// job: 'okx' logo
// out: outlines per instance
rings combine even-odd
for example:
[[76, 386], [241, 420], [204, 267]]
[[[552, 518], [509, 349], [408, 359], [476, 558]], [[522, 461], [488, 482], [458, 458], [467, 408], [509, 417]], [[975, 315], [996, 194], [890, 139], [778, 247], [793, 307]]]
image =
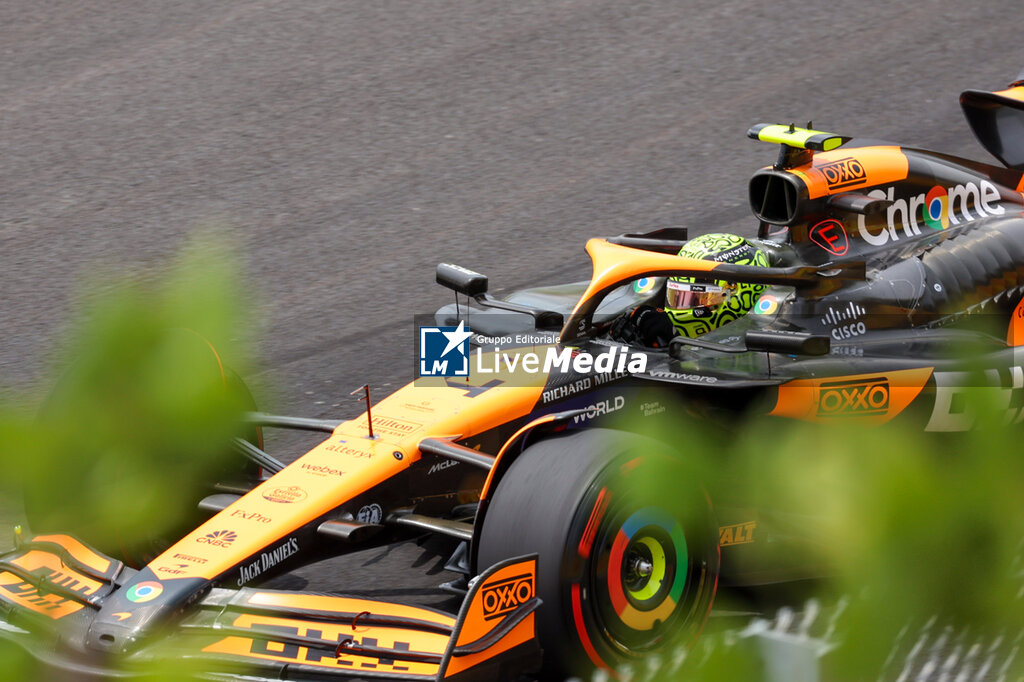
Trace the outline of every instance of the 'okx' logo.
[[472, 334], [461, 320], [458, 327], [442, 327], [420, 326], [419, 331], [419, 377], [434, 376], [440, 377], [469, 376], [469, 338]]

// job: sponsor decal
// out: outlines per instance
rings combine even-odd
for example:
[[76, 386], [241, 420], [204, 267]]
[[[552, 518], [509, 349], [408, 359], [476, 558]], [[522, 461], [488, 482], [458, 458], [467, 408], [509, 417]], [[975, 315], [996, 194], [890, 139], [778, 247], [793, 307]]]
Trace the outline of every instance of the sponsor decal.
[[404, 403], [403, 407], [409, 410], [427, 413], [433, 413], [436, 411], [434, 406], [428, 401], [423, 401], [419, 403]]
[[301, 470], [307, 473], [322, 477], [331, 476], [342, 476], [346, 473], [342, 470], [323, 465], [317, 465], [306, 463], [301, 463]]
[[647, 294], [654, 290], [657, 284], [658, 279], [651, 277], [645, 277], [637, 280], [633, 283], [634, 292], [638, 294]]
[[534, 588], [533, 575], [525, 574], [484, 586], [481, 591], [483, 610], [485, 620], [492, 620], [512, 611], [533, 598], [534, 594]]
[[942, 432], [965, 431], [974, 427], [977, 419], [976, 404], [970, 397], [977, 398], [981, 387], [993, 397], [984, 404], [1001, 412], [1001, 422], [1006, 425], [1024, 423], [1024, 368], [1015, 365], [1005, 369], [989, 369], [984, 372], [984, 383], [979, 386], [978, 375], [965, 372], [934, 372], [935, 399], [931, 415], [924, 430]]
[[131, 612], [115, 612], [110, 615], [115, 618], [120, 622], [122, 622], [127, 619], [131, 618], [132, 614]]
[[381, 522], [383, 515], [381, 506], [373, 502], [372, 504], [361, 507], [357, 513], [356, 518], [360, 523], [377, 524]]
[[229, 530], [220, 530], [197, 538], [197, 543], [204, 544], [220, 547], [229, 547], [237, 538], [237, 534]]
[[176, 553], [173, 558], [179, 559], [190, 562], [199, 564], [203, 564], [207, 563], [207, 558], [197, 557], [192, 555]]
[[285, 542], [272, 550], [261, 552], [255, 560], [239, 567], [240, 575], [237, 582], [240, 587], [249, 582], [276, 565], [299, 552], [299, 544], [296, 538], [292, 537], [284, 541]]
[[159, 597], [163, 591], [163, 587], [161, 583], [154, 581], [144, 581], [130, 587], [126, 593], [126, 598], [133, 603], [143, 603], [151, 601]]
[[830, 334], [833, 339], [840, 341], [862, 335], [867, 332], [866, 325], [860, 319], [866, 312], [865, 308], [850, 301], [845, 307], [837, 309], [829, 306], [826, 315], [820, 320], [823, 325], [830, 328]]
[[71, 599], [51, 593], [42, 593], [32, 584], [19, 579], [18, 581], [10, 584], [0, 584], [0, 588], [8, 594], [8, 598], [21, 605], [34, 611], [45, 614], [54, 619], [60, 618], [80, 610], [84, 607]]
[[719, 531], [720, 535], [719, 546], [725, 546], [754, 543], [753, 533], [757, 525], [755, 521], [719, 527]]
[[666, 412], [666, 407], [662, 405], [658, 400], [641, 404], [640, 408], [643, 416], [646, 417]]
[[438, 377], [469, 376], [469, 340], [472, 333], [461, 320], [457, 327], [420, 326], [419, 331], [419, 376], [424, 377], [434, 376]]
[[774, 313], [778, 310], [779, 302], [775, 295], [765, 294], [759, 298], [753, 309], [753, 313], [761, 315], [769, 315]]
[[375, 454], [373, 452], [349, 445], [347, 439], [338, 439], [337, 441], [324, 445], [323, 449], [333, 452], [356, 458], [372, 458]]
[[926, 192], [904, 199], [895, 199], [895, 188], [890, 187], [885, 190], [878, 189], [868, 192], [868, 196], [893, 202], [886, 210], [886, 226], [875, 234], [868, 230], [864, 215], [858, 216], [857, 232], [868, 243], [877, 246], [901, 239], [901, 234], [897, 228], [902, 229], [902, 236], [909, 237], [921, 234], [922, 227], [940, 230], [968, 221], [992, 215], [1001, 215], [1005, 213], [1005, 208], [997, 204], [1001, 197], [998, 188], [987, 180], [982, 180], [977, 184], [970, 182], [949, 187], [935, 186]]
[[428, 472], [428, 476], [436, 473], [442, 471], [459, 464], [459, 462], [455, 460], [444, 460], [439, 462], [438, 462], [431, 466]]
[[845, 255], [849, 248], [849, 238], [842, 223], [837, 220], [829, 219], [820, 222], [811, 227], [808, 233], [808, 237], [813, 243], [829, 253], [839, 256]]
[[240, 509], [233, 509], [231, 515], [234, 518], [239, 518], [250, 521], [266, 524], [271, 524], [272, 519], [257, 512], [250, 512]]
[[282, 486], [263, 492], [262, 497], [269, 501], [277, 503], [291, 503], [303, 500], [307, 498], [307, 494], [300, 486]]
[[623, 408], [625, 404], [625, 398], [618, 395], [591, 405], [585, 408], [587, 411], [573, 417], [573, 423], [577, 424], [594, 419], [600, 416], [612, 413]]
[[[392, 640], [366, 636], [353, 636], [351, 627], [323, 623], [302, 627], [285, 626], [268, 619], [258, 618], [253, 624], [251, 616], [240, 616], [233, 624], [238, 628], [247, 628], [257, 631], [250, 640], [241, 631], [204, 647], [205, 652], [244, 656], [255, 655], [261, 658], [288, 662], [293, 661], [322, 668], [365, 671], [372, 670], [390, 673], [406, 671], [422, 671], [424, 664], [381, 657], [369, 657], [358, 654], [359, 647], [377, 648], [403, 652], [416, 651], [416, 642]], [[295, 640], [307, 638], [323, 642], [323, 646], [300, 646]], [[347, 655], [344, 645], [339, 646], [339, 642], [345, 642], [355, 650]], [[424, 672], [421, 676], [434, 677]]]
[[610, 374], [596, 375], [582, 378], [571, 382], [565, 385], [556, 387], [543, 391], [542, 396], [542, 403], [546, 404], [552, 402], [570, 397], [575, 394], [587, 391], [593, 388], [628, 375], [628, 373], [608, 373]]
[[861, 380], [827, 382], [821, 383], [817, 416], [857, 416], [888, 413], [890, 394], [889, 383], [886, 376]]
[[713, 384], [717, 382], [718, 378], [713, 376], [695, 374], [669, 371], [665, 370], [657, 370], [651, 372], [649, 376], [661, 378], [672, 379], [679, 381], [684, 381], [690, 383], [698, 383]]
[[867, 180], [867, 174], [859, 159], [849, 157], [830, 162], [817, 167], [823, 174], [830, 190], [846, 189], [865, 184]]
[[189, 567], [188, 564], [179, 563], [165, 566], [160, 566], [156, 567], [156, 571], [173, 575], [184, 575]]
[[393, 436], [402, 437], [415, 433], [423, 429], [423, 425], [419, 423], [399, 419], [392, 417], [374, 415], [373, 420], [374, 431]]

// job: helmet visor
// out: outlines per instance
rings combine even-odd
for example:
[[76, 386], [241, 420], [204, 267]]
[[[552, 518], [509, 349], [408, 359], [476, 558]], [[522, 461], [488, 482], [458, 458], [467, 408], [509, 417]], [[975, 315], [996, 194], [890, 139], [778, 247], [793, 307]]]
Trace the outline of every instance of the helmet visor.
[[714, 284], [692, 283], [687, 283], [671, 280], [667, 281], [666, 297], [666, 308], [676, 310], [686, 310], [701, 307], [714, 307], [720, 305], [729, 295], [731, 288], [718, 286]]

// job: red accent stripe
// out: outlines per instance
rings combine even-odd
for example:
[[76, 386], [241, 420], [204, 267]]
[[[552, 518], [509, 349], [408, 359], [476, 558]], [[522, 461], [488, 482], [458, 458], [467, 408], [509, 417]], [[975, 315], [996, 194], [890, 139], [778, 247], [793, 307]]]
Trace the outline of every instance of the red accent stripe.
[[610, 667], [603, 661], [594, 648], [592, 644], [583, 622], [582, 608], [580, 590], [580, 584], [572, 584], [572, 606], [574, 623], [581, 643], [585, 651], [592, 662], [597, 668], [610, 669]]
[[625, 610], [628, 603], [624, 594], [621, 576], [624, 551], [628, 543], [628, 539], [620, 528], [612, 547], [609, 558], [607, 575], [610, 599], [614, 610], [620, 617]]
[[607, 488], [602, 488], [599, 493], [597, 500], [589, 518], [585, 529], [578, 547], [578, 552], [581, 557], [586, 558], [589, 556], [597, 529], [602, 518], [607, 508], [608, 500], [606, 498]]

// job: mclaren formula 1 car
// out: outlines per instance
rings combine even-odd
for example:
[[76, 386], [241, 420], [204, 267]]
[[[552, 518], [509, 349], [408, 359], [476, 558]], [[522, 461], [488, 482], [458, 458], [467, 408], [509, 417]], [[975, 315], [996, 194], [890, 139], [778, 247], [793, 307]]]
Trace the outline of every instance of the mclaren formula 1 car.
[[[722, 574], [735, 582], [765, 580], [767, 574], [733, 559], [769, 533], [757, 516], [708, 499], [682, 468], [687, 454], [645, 429], [677, 402], [703, 418], [754, 413], [827, 424], [907, 422], [927, 430], [960, 430], [972, 425], [957, 393], [980, 378], [1001, 393], [1007, 421], [1020, 421], [1024, 367], [1024, 179], [1024, 80], [999, 93], [967, 91], [960, 100], [978, 140], [1004, 164], [1000, 167], [892, 144], [852, 139], [789, 125], [757, 125], [748, 135], [781, 146], [776, 164], [755, 172], [748, 191], [760, 227], [756, 244], [771, 257], [768, 268], [678, 257], [685, 233], [671, 228], [588, 242], [593, 275], [587, 282], [520, 291], [498, 300], [487, 293], [487, 277], [448, 263], [437, 267], [437, 281], [464, 296], [420, 328], [420, 377], [348, 422], [256, 415], [261, 426], [324, 431], [323, 441], [285, 467], [251, 441], [239, 447], [270, 476], [193, 500], [209, 517], [144, 562], [131, 566], [99, 538], [55, 531], [25, 539], [0, 559], [0, 634], [58, 669], [123, 676], [154, 657], [198, 658], [212, 679], [243, 672], [247, 679], [505, 679], [540, 667], [556, 675], [585, 666], [612, 667], [697, 634], [706, 619]], [[461, 608], [454, 612], [353, 596], [273, 590], [261, 584], [307, 560], [426, 533], [452, 541], [451, 570], [463, 572]], [[697, 338], [676, 337], [663, 349], [616, 341], [614, 322], [641, 304], [659, 306], [668, 277], [764, 285], [749, 314]]]

